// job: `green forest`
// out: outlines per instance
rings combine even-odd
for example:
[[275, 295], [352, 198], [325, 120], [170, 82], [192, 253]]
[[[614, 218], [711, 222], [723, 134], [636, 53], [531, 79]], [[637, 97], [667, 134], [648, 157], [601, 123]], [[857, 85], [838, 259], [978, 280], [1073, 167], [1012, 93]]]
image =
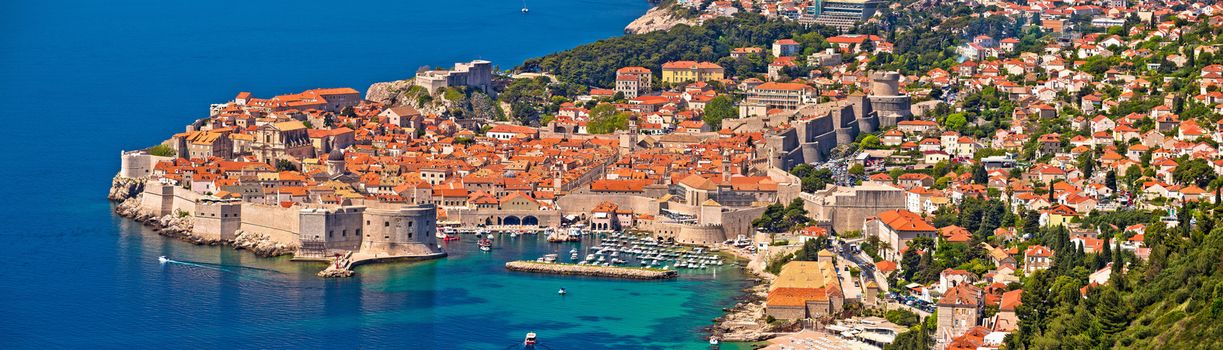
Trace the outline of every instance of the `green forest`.
[[[662, 63], [679, 60], [716, 61], [728, 55], [733, 48], [749, 46], [766, 46], [779, 39], [795, 37], [818, 31], [823, 37], [836, 35], [836, 31], [825, 27], [805, 27], [795, 22], [776, 19], [770, 20], [757, 14], [741, 14], [736, 16], [712, 19], [699, 26], [678, 25], [670, 30], [624, 36], [602, 40], [565, 51], [526, 61], [516, 70], [530, 72], [544, 71], [554, 73], [563, 81], [589, 86], [612, 86], [616, 69], [627, 66], [643, 66], [654, 70], [657, 75]], [[733, 64], [727, 67], [727, 75], [735, 75]]]

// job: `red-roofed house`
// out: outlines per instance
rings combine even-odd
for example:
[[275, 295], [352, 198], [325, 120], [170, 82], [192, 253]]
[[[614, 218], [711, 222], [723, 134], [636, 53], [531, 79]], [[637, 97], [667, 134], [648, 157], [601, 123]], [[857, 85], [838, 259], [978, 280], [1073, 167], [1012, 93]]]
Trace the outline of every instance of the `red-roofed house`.
[[875, 218], [868, 218], [864, 224], [863, 230], [868, 235], [879, 237], [886, 245], [882, 255], [886, 260], [898, 261], [901, 256], [900, 251], [907, 247], [907, 243], [915, 237], [928, 237], [934, 240], [937, 230], [917, 214], [906, 210], [890, 210], [878, 213]]

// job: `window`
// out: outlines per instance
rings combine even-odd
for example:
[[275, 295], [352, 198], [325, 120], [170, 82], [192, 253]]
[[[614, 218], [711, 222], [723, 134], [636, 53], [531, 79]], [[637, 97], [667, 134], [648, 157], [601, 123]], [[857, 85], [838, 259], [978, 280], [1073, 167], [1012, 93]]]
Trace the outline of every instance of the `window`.
[[384, 221], [384, 227], [389, 227], [389, 221]]

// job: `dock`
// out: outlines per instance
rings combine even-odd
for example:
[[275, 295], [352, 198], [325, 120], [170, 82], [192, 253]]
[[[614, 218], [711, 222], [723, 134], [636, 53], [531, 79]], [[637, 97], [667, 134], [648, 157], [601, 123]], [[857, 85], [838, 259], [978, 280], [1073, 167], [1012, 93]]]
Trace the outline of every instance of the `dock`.
[[513, 261], [505, 263], [506, 269], [511, 271], [568, 275], [604, 277], [628, 279], [649, 280], [673, 278], [677, 276], [677, 271], [649, 268], [624, 267], [616, 266], [602, 266], [539, 262], [535, 261]]

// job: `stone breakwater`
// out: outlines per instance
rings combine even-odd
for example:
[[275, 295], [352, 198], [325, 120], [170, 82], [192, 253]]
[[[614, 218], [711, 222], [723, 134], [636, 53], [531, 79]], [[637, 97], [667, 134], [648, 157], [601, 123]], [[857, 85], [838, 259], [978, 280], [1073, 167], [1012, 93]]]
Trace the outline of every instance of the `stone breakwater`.
[[677, 276], [676, 271], [666, 270], [604, 266], [581, 265], [554, 263], [544, 263], [532, 261], [512, 261], [505, 264], [506, 268], [511, 271], [586, 276], [647, 280], [673, 278]]

